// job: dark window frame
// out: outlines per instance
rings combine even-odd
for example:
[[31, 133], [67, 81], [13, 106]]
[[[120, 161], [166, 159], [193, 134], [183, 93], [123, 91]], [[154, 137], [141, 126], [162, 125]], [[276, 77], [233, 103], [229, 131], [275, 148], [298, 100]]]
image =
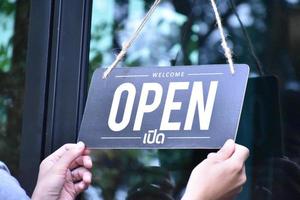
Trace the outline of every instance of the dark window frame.
[[92, 1], [88, 0], [72, 1], [74, 0], [56, 0], [48, 1], [32, 0], [31, 2], [27, 60], [26, 67], [26, 76], [22, 133], [20, 165], [20, 180], [21, 184], [29, 195], [32, 193], [36, 182], [40, 161], [64, 143], [76, 142], [87, 93], [88, 63]]

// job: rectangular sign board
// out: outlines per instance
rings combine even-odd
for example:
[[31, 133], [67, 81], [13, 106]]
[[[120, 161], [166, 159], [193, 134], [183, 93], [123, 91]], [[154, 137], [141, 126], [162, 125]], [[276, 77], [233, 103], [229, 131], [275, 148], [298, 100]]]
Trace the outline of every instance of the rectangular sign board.
[[235, 65], [235, 74], [231, 73], [228, 65], [206, 65], [204, 66], [157, 67], [135, 67], [117, 68], [113, 70], [107, 79], [102, 78], [105, 69], [97, 69], [93, 75], [78, 140], [83, 141], [90, 148], [115, 149], [166, 149], [175, 148], [179, 149], [194, 148], [214, 149], [222, 146], [227, 139], [235, 139], [239, 122], [250, 68], [246, 65]]

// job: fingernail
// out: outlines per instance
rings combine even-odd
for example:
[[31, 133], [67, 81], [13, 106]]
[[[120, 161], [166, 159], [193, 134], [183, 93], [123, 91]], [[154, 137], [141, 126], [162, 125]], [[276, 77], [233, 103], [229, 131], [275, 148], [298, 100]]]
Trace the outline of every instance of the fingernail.
[[81, 141], [80, 140], [77, 144], [77, 147], [80, 149], [85, 147], [85, 144]]
[[229, 139], [225, 142], [224, 146], [228, 146], [233, 144], [235, 142], [231, 139]]
[[235, 142], [231, 139], [228, 139], [224, 144], [222, 148], [219, 150], [222, 151], [225, 149], [227, 149], [227, 147], [231, 146], [233, 142], [234, 143]]

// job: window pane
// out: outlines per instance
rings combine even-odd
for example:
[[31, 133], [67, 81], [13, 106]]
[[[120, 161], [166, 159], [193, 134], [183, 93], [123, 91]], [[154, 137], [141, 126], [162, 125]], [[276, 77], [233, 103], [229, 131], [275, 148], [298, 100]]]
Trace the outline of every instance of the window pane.
[[1, 0], [0, 5], [0, 31], [1, 35], [0, 40], [0, 160], [5, 162], [9, 167], [13, 175], [17, 176], [19, 156], [21, 152], [19, 152], [22, 121], [22, 110], [24, 87], [26, 53], [29, 5], [29, 1]]
[[[248, 1], [236, 1], [236, 11], [252, 41], [251, 45], [247, 40], [242, 28], [228, 1], [218, 1], [228, 42], [234, 53], [234, 59], [236, 63], [247, 63], [251, 68], [251, 74], [238, 135], [237, 142], [246, 146], [251, 150], [251, 155], [247, 162], [247, 172], [248, 180], [238, 199], [253, 199], [257, 200], [290, 198], [296, 200], [300, 193], [299, 177], [300, 147], [299, 127], [300, 111], [300, 61], [299, 57], [300, 45], [299, 23], [300, 15], [299, 0], [273, 1], [252, 0]], [[155, 66], [188, 65], [226, 63], [221, 46], [221, 42], [211, 7], [208, 1], [163, 0], [159, 6], [150, 21], [146, 26], [140, 36], [130, 49], [120, 66]], [[138, 199], [138, 195], [146, 196], [150, 199], [180, 199], [190, 173], [193, 168], [206, 157], [209, 151], [199, 150], [93, 150], [92, 155], [95, 163], [93, 186], [85, 194], [86, 199]], [[153, 0], [102, 0], [93, 2], [90, 53], [90, 77], [96, 68], [109, 66], [114, 60], [122, 45], [132, 34], [142, 18], [152, 5]], [[274, 79], [259, 75], [258, 62], [262, 66], [265, 73], [276, 75], [279, 81], [279, 89]], [[252, 44], [258, 58], [249, 51]], [[278, 94], [281, 102], [279, 107]], [[151, 184], [157, 185], [155, 189]]]

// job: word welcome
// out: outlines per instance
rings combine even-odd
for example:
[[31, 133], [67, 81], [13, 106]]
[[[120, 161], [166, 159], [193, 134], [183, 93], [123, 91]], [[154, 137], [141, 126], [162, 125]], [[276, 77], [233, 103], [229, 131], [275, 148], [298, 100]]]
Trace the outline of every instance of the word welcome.
[[180, 77], [184, 77], [185, 73], [184, 75], [184, 72], [155, 72], [152, 74], [153, 78], [175, 78], [173, 77], [177, 78]]

